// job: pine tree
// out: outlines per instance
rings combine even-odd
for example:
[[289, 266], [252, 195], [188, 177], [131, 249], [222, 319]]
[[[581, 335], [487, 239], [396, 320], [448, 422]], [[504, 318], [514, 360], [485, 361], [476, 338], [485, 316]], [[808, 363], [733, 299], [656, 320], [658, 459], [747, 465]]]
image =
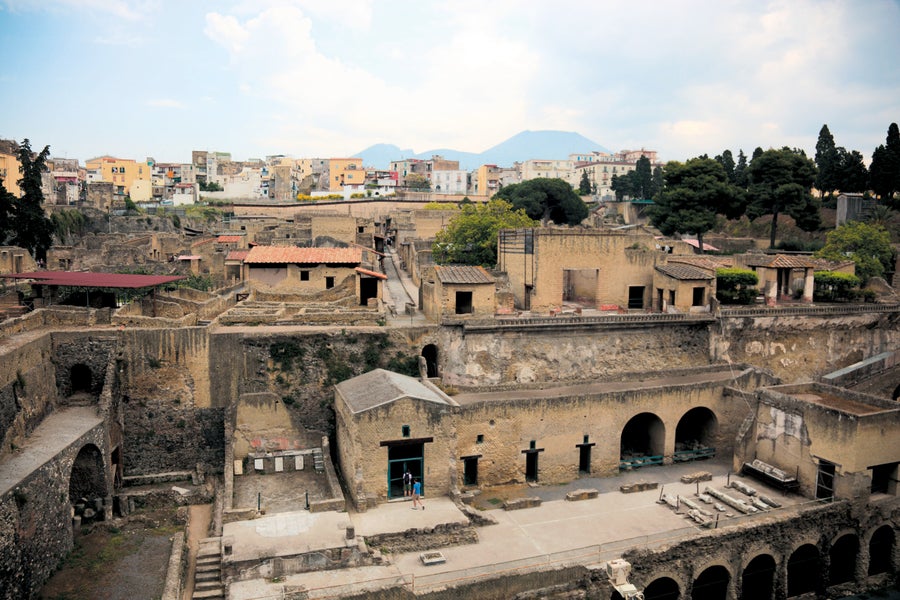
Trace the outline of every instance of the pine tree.
[[839, 158], [833, 137], [829, 130], [827, 123], [821, 128], [816, 146], [815, 162], [818, 169], [818, 173], [814, 184], [819, 191], [821, 196], [830, 195], [839, 187], [838, 177], [839, 163]]
[[746, 189], [748, 184], [747, 172], [748, 164], [747, 158], [742, 149], [739, 150], [737, 163], [734, 170], [734, 181], [735, 185], [742, 189]]
[[900, 191], [900, 130], [895, 122], [889, 126], [886, 143], [881, 145], [874, 151], [869, 171], [871, 188], [884, 202], [892, 201], [895, 192]]
[[579, 186], [579, 195], [585, 196], [591, 194], [591, 185], [590, 181], [588, 177], [587, 169], [583, 169]]
[[821, 223], [818, 203], [810, 194], [811, 187], [815, 181], [816, 173], [815, 163], [799, 150], [785, 147], [779, 150], [770, 149], [762, 153], [751, 161], [749, 168], [749, 193], [751, 200], [747, 212], [751, 219], [768, 214], [772, 215], [770, 234], [770, 248], [774, 248], [778, 217], [783, 212], [794, 218], [798, 227], [806, 231], [815, 231]]
[[725, 149], [722, 154], [715, 157], [715, 160], [720, 163], [723, 167], [730, 183], [735, 183], [735, 167], [736, 167], [731, 150]]
[[47, 250], [52, 244], [53, 224], [46, 216], [43, 209], [42, 175], [47, 169], [46, 161], [49, 156], [49, 146], [45, 146], [41, 152], [35, 155], [31, 149], [29, 139], [24, 139], [17, 152], [22, 176], [18, 183], [22, 193], [21, 197], [15, 200], [12, 221], [13, 229], [11, 243], [28, 250], [35, 259], [45, 260]]

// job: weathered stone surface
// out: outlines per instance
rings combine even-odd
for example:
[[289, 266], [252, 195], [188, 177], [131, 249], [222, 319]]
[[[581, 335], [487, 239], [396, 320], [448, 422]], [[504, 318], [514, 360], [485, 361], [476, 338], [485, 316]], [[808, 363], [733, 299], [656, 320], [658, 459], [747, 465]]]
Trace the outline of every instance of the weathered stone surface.
[[620, 486], [620, 491], [623, 493], [634, 493], [658, 488], [658, 482], [650, 482], [640, 481]]
[[574, 490], [567, 493], [565, 499], [568, 501], [577, 501], [590, 499], [597, 498], [599, 494], [598, 490], [594, 489], [577, 489], [579, 490]]
[[697, 472], [682, 476], [680, 479], [682, 483], [693, 483], [705, 481], [711, 481], [712, 477], [711, 473], [704, 471]]
[[540, 506], [542, 502], [541, 497], [527, 497], [525, 498], [519, 498], [506, 500], [503, 505], [504, 510], [516, 510]]

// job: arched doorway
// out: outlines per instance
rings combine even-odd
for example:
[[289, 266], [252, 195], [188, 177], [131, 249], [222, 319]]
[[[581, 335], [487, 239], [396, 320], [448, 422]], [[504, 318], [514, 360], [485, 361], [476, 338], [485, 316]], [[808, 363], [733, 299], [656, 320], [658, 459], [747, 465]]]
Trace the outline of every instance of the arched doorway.
[[427, 375], [428, 378], [438, 377], [438, 350], [436, 345], [432, 344], [428, 344], [422, 349], [421, 356], [425, 358], [426, 363]]
[[683, 415], [676, 428], [675, 439], [675, 445], [676, 459], [680, 457], [686, 460], [710, 455], [710, 451], [713, 447], [718, 425], [715, 414], [709, 409], [705, 407], [697, 407], [690, 410]]
[[645, 600], [678, 600], [680, 596], [680, 591], [676, 581], [667, 577], [661, 577], [651, 582], [644, 590], [644, 596]]
[[708, 568], [701, 573], [695, 580], [693, 584], [691, 596], [692, 600], [725, 600], [727, 595], [728, 585], [730, 581], [730, 575], [728, 571], [725, 567], [716, 565]]
[[806, 544], [794, 551], [788, 561], [788, 597], [796, 596], [807, 593], [816, 591], [817, 584], [820, 580], [820, 557], [818, 549], [813, 544]]
[[857, 561], [859, 550], [859, 538], [854, 534], [845, 534], [836, 540], [829, 551], [830, 566], [829, 575], [829, 585], [835, 585], [854, 581]]
[[655, 415], [651, 413], [641, 413], [629, 420], [622, 431], [620, 447], [620, 462], [625, 463], [630, 463], [635, 467], [635, 460], [644, 457], [662, 457], [664, 452], [665, 432], [665, 427], [662, 421]]
[[71, 394], [82, 393], [90, 393], [92, 390], [92, 373], [90, 368], [84, 364], [80, 363], [72, 366], [70, 370]]
[[774, 585], [774, 576], [776, 568], [776, 563], [773, 557], [767, 554], [761, 554], [750, 561], [743, 572], [740, 599], [745, 600], [769, 600], [773, 597]]
[[98, 447], [92, 444], [87, 444], [80, 450], [73, 463], [69, 481], [69, 500], [71, 504], [78, 504], [83, 500], [92, 501], [98, 498], [105, 498], [107, 494], [102, 456]]
[[886, 525], [877, 529], [872, 536], [869, 545], [869, 558], [868, 575], [876, 575], [884, 573], [890, 573], [893, 567], [892, 558], [894, 549], [895, 537], [893, 529], [890, 526]]

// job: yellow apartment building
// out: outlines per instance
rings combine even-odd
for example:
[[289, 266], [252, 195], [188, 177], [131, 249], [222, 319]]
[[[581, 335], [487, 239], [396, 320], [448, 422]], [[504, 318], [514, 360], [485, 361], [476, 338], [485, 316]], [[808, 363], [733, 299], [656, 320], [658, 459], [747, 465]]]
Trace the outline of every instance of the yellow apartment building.
[[129, 195], [136, 180], [144, 180], [150, 183], [152, 167], [144, 162], [138, 162], [131, 159], [122, 159], [109, 156], [103, 156], [85, 161], [85, 165], [88, 171], [99, 170], [102, 181], [113, 183], [115, 195]]
[[12, 194], [17, 197], [21, 196], [21, 191], [17, 183], [21, 175], [19, 171], [20, 164], [16, 156], [13, 154], [0, 151], [0, 177], [3, 181], [3, 187]]
[[364, 183], [366, 174], [363, 168], [363, 162], [361, 158], [331, 158], [329, 161], [329, 191], [340, 192], [345, 184], [359, 184]]

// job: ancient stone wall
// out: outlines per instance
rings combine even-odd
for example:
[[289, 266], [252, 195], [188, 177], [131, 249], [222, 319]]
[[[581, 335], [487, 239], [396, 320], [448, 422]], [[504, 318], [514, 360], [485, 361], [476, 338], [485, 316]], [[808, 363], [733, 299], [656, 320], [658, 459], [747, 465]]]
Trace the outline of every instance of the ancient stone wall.
[[810, 380], [880, 353], [895, 350], [900, 344], [900, 323], [895, 312], [864, 312], [844, 314], [800, 314], [780, 316], [728, 316], [736, 313], [724, 312], [717, 325], [710, 332], [709, 358], [713, 361], [721, 361], [751, 364], [768, 370], [787, 382]]
[[[91, 395], [99, 396], [104, 387], [108, 363], [116, 351], [117, 340], [114, 332], [97, 332], [86, 335], [80, 332], [57, 332], [52, 335], [53, 345], [53, 360], [59, 400], [63, 400], [73, 393], [72, 375], [75, 369], [75, 376], [79, 377], [78, 371], [90, 376], [90, 384], [87, 390]], [[84, 371], [85, 367], [90, 372]]]
[[108, 456], [105, 427], [98, 425], [62, 452], [46, 462], [0, 497], [0, 600], [17, 600], [33, 597], [73, 546], [73, 530], [70, 499], [70, 477], [75, 459], [81, 449], [90, 443], [96, 446], [104, 458]]
[[0, 460], [23, 444], [23, 440], [52, 410], [57, 398], [57, 389], [53, 369], [49, 368], [52, 363], [53, 352], [49, 335], [43, 335], [6, 352], [0, 360], [0, 442]]
[[489, 329], [482, 331], [472, 331], [459, 327], [445, 327], [439, 333], [439, 368], [446, 384], [462, 386], [547, 381], [583, 380], [593, 378], [607, 378], [621, 372], [640, 371], [655, 371], [709, 365], [709, 332], [707, 323], [685, 323], [681, 324], [648, 324], [640, 327], [614, 326], [593, 327], [589, 325], [567, 328], [551, 328]]

